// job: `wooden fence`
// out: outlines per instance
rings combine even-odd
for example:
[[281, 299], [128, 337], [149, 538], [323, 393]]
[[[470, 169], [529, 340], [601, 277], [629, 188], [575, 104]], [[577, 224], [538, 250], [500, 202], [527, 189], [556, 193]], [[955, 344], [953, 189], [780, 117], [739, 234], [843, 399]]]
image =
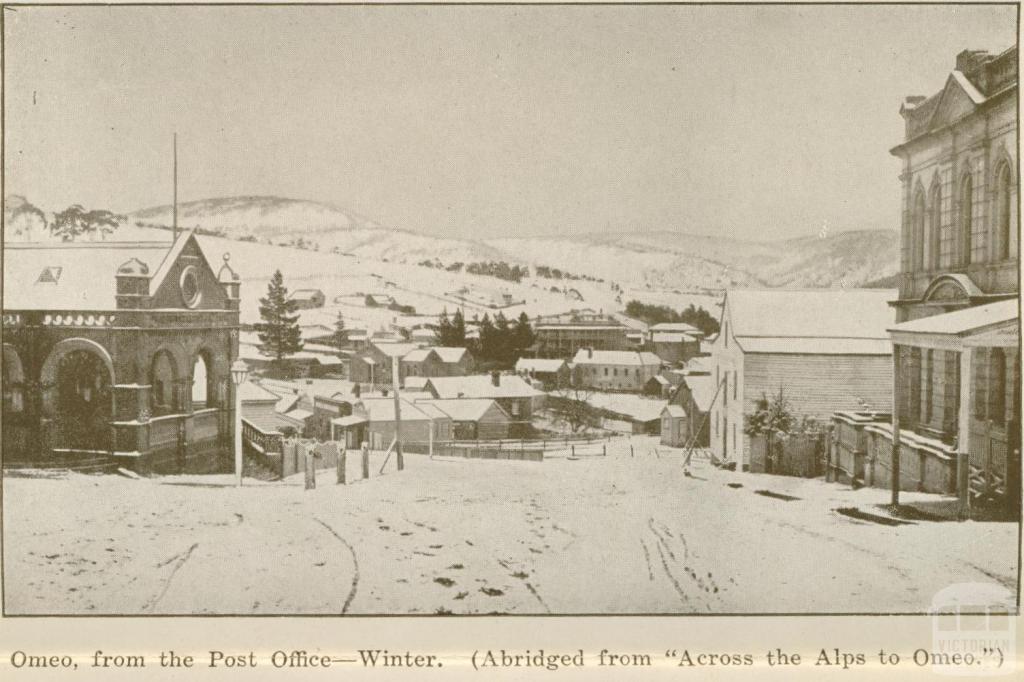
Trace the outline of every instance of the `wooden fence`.
[[783, 438], [761, 434], [750, 437], [750, 472], [762, 473], [809, 478], [821, 476], [825, 469], [827, 438], [826, 432], [793, 435]]

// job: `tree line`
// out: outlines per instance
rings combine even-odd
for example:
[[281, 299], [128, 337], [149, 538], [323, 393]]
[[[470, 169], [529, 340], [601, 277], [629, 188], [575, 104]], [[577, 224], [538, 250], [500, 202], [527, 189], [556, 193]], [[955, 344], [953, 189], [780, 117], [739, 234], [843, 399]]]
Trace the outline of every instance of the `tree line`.
[[700, 330], [707, 336], [719, 333], [719, 324], [716, 318], [702, 307], [698, 307], [691, 304], [684, 310], [678, 311], [663, 305], [646, 304], [637, 300], [632, 300], [627, 304], [625, 312], [627, 316], [641, 320], [651, 325], [663, 323], [683, 323], [688, 324]]
[[457, 310], [451, 318], [445, 309], [439, 317], [436, 333], [437, 345], [469, 348], [484, 369], [506, 369], [511, 367], [535, 341], [535, 336], [527, 314], [523, 311], [515, 321], [511, 321], [500, 311], [492, 320], [486, 312], [481, 319], [474, 318], [479, 332], [479, 339], [468, 339], [466, 325], [462, 310]]

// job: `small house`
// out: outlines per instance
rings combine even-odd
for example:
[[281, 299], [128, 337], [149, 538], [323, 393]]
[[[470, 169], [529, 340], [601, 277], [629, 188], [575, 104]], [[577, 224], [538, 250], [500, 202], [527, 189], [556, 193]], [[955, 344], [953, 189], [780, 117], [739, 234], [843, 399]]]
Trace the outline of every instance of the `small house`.
[[664, 407], [661, 413], [661, 444], [673, 447], [683, 447], [687, 445], [689, 436], [688, 429], [687, 415], [684, 409], [678, 405], [670, 404]]
[[422, 409], [426, 406], [436, 408], [449, 417], [452, 424], [452, 437], [456, 440], [495, 440], [509, 438], [511, 418], [496, 401], [489, 399], [450, 399], [448, 400], [417, 400], [416, 405]]
[[322, 308], [325, 303], [325, 296], [322, 290], [318, 289], [297, 289], [290, 294], [289, 298], [296, 303], [299, 310]]
[[545, 391], [569, 385], [571, 378], [571, 371], [567, 362], [563, 359], [521, 358], [516, 362], [515, 370], [518, 375], [540, 382]]

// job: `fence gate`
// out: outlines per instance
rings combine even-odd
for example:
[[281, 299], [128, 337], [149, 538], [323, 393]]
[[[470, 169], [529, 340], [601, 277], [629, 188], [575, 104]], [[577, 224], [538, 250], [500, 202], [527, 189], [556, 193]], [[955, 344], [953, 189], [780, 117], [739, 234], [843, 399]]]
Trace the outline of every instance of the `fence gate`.
[[1003, 501], [1007, 499], [1009, 466], [1007, 429], [994, 426], [991, 421], [972, 420], [970, 439], [969, 466], [969, 489], [972, 502]]

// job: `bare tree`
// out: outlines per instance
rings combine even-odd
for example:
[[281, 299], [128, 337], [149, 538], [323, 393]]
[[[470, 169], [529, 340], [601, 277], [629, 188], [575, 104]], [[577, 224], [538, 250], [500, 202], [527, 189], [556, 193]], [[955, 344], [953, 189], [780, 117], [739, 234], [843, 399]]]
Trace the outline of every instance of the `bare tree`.
[[568, 426], [573, 434], [580, 431], [600, 427], [600, 411], [589, 402], [594, 391], [574, 380], [550, 393], [549, 408], [553, 416], [555, 423]]

